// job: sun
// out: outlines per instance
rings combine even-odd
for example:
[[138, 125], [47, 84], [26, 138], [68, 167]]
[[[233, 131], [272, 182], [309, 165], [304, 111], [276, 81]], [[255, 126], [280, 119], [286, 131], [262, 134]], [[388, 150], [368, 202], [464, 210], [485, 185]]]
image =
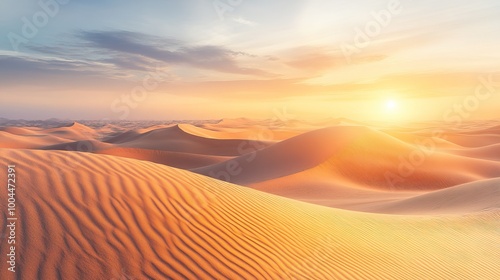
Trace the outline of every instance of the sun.
[[393, 99], [388, 99], [387, 101], [386, 99], [385, 105], [385, 109], [390, 112], [392, 112], [396, 110], [398, 106], [397, 102]]
[[395, 93], [394, 94], [378, 100], [377, 99], [378, 111], [380, 119], [391, 122], [391, 123], [398, 122], [402, 122], [409, 121], [411, 116], [410, 112], [408, 112], [407, 108], [407, 101], [404, 99], [398, 99]]

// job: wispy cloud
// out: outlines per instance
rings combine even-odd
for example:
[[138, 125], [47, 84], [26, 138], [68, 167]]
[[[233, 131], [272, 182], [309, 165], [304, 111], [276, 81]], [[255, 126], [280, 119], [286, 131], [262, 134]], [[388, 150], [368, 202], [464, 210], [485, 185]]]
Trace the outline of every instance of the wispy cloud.
[[0, 55], [0, 80], [4, 82], [12, 82], [12, 79], [29, 81], [37, 78], [52, 76], [56, 77], [60, 76], [63, 77], [71, 74], [83, 76], [93, 75], [94, 76], [100, 76], [106, 71], [111, 69], [107, 68], [101, 63], [94, 63], [85, 61], [69, 60], [49, 58], [42, 58], [30, 56], [18, 56]]
[[237, 59], [242, 53], [219, 46], [205, 45], [200, 46], [187, 44], [174, 40], [168, 40], [148, 35], [137, 33], [121, 31], [83, 31], [76, 34], [79, 38], [83, 39], [88, 47], [101, 50], [103, 55], [114, 56], [118, 54], [143, 57], [151, 59], [168, 64], [179, 64], [188, 65], [193, 67], [227, 73], [267, 77], [274, 74], [260, 69], [241, 66]]

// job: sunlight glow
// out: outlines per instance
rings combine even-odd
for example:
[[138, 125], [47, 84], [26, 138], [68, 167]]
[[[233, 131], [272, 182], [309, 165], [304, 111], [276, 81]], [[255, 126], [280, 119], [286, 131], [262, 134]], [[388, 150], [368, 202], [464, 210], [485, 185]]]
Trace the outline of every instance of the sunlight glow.
[[397, 102], [395, 100], [391, 99], [390, 99], [388, 100], [387, 100], [385, 104], [385, 109], [386, 107], [387, 111], [393, 111], [397, 109]]

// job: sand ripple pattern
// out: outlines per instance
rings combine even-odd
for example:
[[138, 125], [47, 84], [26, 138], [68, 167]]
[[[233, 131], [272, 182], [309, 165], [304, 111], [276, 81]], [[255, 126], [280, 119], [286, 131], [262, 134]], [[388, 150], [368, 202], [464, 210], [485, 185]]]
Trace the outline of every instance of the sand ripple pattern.
[[[493, 211], [476, 214], [456, 216], [399, 216], [359, 213], [307, 204], [219, 181], [189, 172], [153, 163], [110, 156], [56, 151], [36, 151], [0, 149], [0, 167], [12, 163], [17, 165], [18, 185], [17, 192], [19, 224], [17, 231], [18, 271], [15, 276], [7, 271], [7, 265], [4, 261], [8, 246], [3, 238], [0, 244], [0, 279], [289, 279], [500, 279], [500, 213]], [[0, 194], [2, 209], [1, 228], [5, 228], [6, 219], [5, 212], [6, 191], [2, 190]], [[0, 182], [6, 182], [6, 171], [0, 171]]]

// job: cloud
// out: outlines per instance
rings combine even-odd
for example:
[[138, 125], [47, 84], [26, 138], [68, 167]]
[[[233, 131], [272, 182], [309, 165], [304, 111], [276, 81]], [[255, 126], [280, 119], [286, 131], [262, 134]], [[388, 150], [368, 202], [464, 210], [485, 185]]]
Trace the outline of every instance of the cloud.
[[91, 48], [82, 48], [80, 43], [75, 43], [67, 42], [61, 44], [65, 46], [27, 45], [26, 48], [37, 53], [61, 58], [62, 59], [85, 61], [89, 63], [100, 63], [111, 64], [122, 70], [145, 71], [153, 71], [158, 64], [158, 61], [138, 55], [118, 53], [110, 54], [105, 54], [101, 51], [97, 51]]
[[[103, 90], [118, 87], [129, 87], [141, 79], [141, 76], [136, 77], [132, 77], [128, 74], [118, 69], [112, 63], [78, 60], [36, 56], [30, 55], [17, 56], [0, 54], [0, 83], [4, 89], [9, 88], [29, 87], [59, 89], [63, 89], [69, 91], [78, 89], [85, 90], [93, 89], [96, 90]], [[23, 92], [23, 94], [34, 94], [27, 92]]]
[[[0, 79], [3, 79], [19, 75], [23, 76], [27, 76], [31, 74], [58, 75], [70, 72], [77, 72], [81, 74], [88, 73], [94, 73], [98, 72], [94, 64], [83, 61], [76, 61], [48, 58], [41, 58], [25, 56], [20, 56], [0, 55]], [[94, 70], [88, 72], [89, 68]]]
[[179, 64], [188, 65], [192, 67], [227, 73], [258, 76], [265, 77], [273, 76], [273, 74], [260, 69], [243, 67], [239, 65], [237, 58], [241, 53], [237, 52], [218, 46], [207, 46], [209, 45], [195, 46], [185, 44], [179, 41], [161, 38], [140, 33], [121, 31], [82, 31], [76, 34], [80, 39], [84, 40], [86, 46], [100, 50], [102, 54], [111, 57], [119, 55], [123, 58], [124, 55], [135, 56], [151, 59], [168, 64]]

